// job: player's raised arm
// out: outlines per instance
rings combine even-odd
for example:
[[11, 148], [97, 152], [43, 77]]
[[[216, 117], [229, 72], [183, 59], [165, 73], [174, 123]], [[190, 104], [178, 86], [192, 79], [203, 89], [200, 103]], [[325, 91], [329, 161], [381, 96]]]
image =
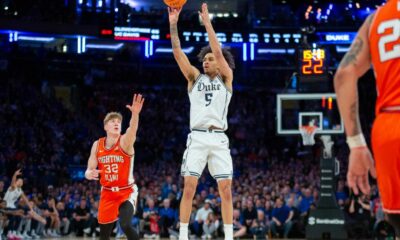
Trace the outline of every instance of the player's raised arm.
[[181, 48], [178, 32], [178, 28], [177, 25], [180, 13], [182, 9], [176, 9], [168, 7], [169, 16], [170, 30], [171, 41], [174, 57], [177, 62], [180, 69], [183, 74], [188, 81], [188, 88], [190, 89], [195, 80], [200, 73], [198, 69], [192, 66], [188, 58]]
[[14, 191], [16, 187], [16, 181], [18, 176], [22, 174], [22, 173], [21, 169], [18, 169], [14, 174], [12, 178], [12, 180], [10, 186], [11, 190]]
[[233, 80], [233, 71], [229, 65], [223, 54], [222, 49], [212, 25], [211, 22], [208, 11], [208, 7], [206, 3], [202, 3], [202, 10], [199, 14], [202, 20], [208, 34], [209, 42], [210, 46], [215, 57], [215, 59], [219, 67], [219, 70], [222, 77], [224, 81], [232, 82]]
[[88, 164], [86, 172], [85, 170], [85, 175], [86, 179], [91, 180], [98, 180], [99, 178], [99, 174], [101, 171], [97, 169], [96, 148], [97, 150], [98, 145], [98, 141], [95, 141], [92, 146], [90, 156], [88, 160]]
[[121, 138], [121, 145], [124, 151], [128, 153], [129, 154], [133, 154], [134, 152], [133, 145], [136, 140], [136, 134], [138, 129], [139, 119], [139, 115], [141, 111], [144, 101], [144, 99], [141, 94], [134, 94], [132, 102], [132, 105], [128, 105], [126, 106], [131, 112], [131, 118], [129, 124], [129, 126], [125, 133]]

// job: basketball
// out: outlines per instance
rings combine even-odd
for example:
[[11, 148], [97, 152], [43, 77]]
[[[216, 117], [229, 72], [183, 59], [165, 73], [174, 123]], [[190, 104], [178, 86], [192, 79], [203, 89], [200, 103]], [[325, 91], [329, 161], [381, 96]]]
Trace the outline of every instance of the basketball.
[[163, 0], [165, 4], [172, 8], [182, 8], [182, 7], [186, 2], [188, 0]]

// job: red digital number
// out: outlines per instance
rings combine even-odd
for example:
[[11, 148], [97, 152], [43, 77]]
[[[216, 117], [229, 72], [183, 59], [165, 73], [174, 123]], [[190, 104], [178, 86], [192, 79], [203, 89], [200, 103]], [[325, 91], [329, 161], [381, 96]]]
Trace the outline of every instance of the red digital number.
[[314, 73], [317, 74], [323, 74], [323, 68], [322, 70], [323, 66], [323, 60], [321, 59], [316, 60], [317, 63], [314, 67]]
[[312, 59], [305, 59], [303, 60], [302, 73], [307, 75], [312, 74]]

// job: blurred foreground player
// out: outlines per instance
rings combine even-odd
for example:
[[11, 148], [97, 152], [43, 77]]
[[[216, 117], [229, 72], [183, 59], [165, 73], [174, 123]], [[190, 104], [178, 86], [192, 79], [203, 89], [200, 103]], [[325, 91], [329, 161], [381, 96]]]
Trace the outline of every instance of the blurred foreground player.
[[[347, 177], [348, 183], [356, 195], [361, 190], [364, 194], [369, 194], [368, 171], [373, 176], [377, 175], [378, 185], [384, 211], [388, 216], [389, 221], [396, 230], [397, 239], [400, 239], [400, 0], [390, 0], [383, 6], [378, 8], [376, 12], [369, 16], [360, 29], [349, 51], [344, 57], [335, 76], [334, 84], [340, 111], [344, 121], [348, 144], [350, 148], [349, 163]], [[372, 131], [372, 144], [374, 156], [376, 160], [376, 174], [372, 157], [361, 130], [358, 111], [358, 98], [357, 81], [372, 65], [375, 73], [378, 95], [376, 105], [376, 117]]]
[[114, 112], [108, 113], [104, 120], [104, 128], [107, 136], [94, 142], [88, 162], [88, 167], [85, 173], [85, 177], [90, 180], [100, 180], [102, 187], [98, 215], [98, 221], [100, 225], [100, 240], [108, 240], [112, 232], [114, 223], [119, 219], [121, 227], [129, 240], [136, 240], [140, 238], [131, 225], [131, 218], [135, 211], [138, 189], [134, 181], [133, 173], [134, 159], [134, 150], [133, 146], [135, 142], [139, 119], [139, 114], [142, 108], [144, 100], [141, 95], [134, 94], [132, 105], [125, 106], [131, 111], [131, 117], [128, 128], [125, 134], [121, 135], [122, 114]]

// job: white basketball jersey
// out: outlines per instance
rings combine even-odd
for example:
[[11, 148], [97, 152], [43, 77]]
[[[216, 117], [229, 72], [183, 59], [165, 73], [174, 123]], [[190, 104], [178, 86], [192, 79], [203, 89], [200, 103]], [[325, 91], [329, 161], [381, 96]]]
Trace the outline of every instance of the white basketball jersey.
[[224, 130], [228, 129], [227, 120], [228, 107], [232, 96], [232, 94], [226, 87], [221, 77], [219, 76], [212, 80], [206, 74], [200, 74], [193, 86], [191, 91], [189, 91], [190, 107], [190, 125], [191, 129], [197, 128], [200, 129], [207, 129], [213, 126]]
[[4, 197], [4, 199], [6, 202], [6, 207], [9, 208], [16, 208], [16, 206], [15, 204], [19, 198], [22, 194], [23, 192], [21, 188], [16, 188], [12, 191], [10, 186], [7, 191]]

